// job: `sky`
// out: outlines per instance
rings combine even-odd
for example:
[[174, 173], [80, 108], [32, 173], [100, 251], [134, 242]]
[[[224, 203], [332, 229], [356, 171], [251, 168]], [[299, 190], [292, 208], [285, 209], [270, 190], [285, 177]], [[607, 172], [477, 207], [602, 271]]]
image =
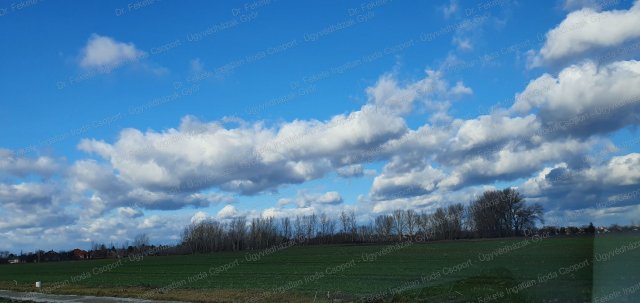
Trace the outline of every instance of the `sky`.
[[98, 1], [1, 0], [0, 5], [0, 175], [0, 251], [90, 248], [92, 242], [120, 245], [145, 232], [154, 244], [176, 244], [185, 225], [207, 219], [224, 221], [237, 217], [279, 217], [354, 211], [360, 223], [399, 208], [430, 212], [453, 203], [468, 204], [485, 190], [515, 187], [531, 202], [544, 206], [546, 225], [633, 224], [640, 215], [640, 138], [636, 127], [640, 122], [640, 35], [640, 2], [631, 0], [475, 1], [292, 1], [278, 0], [181, 2], [168, 0]]

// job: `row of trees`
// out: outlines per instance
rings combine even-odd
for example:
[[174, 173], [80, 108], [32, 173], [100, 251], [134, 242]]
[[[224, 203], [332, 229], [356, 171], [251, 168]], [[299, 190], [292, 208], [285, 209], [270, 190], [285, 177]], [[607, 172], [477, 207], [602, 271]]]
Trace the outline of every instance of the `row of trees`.
[[323, 213], [319, 215], [314, 214], [292, 218], [255, 218], [250, 221], [241, 216], [225, 223], [209, 220], [191, 224], [184, 229], [182, 243], [191, 252], [209, 252], [227, 250], [262, 249], [290, 241], [295, 241], [307, 244], [384, 242], [410, 240], [442, 240], [449, 239], [520, 236], [527, 230], [534, 229], [537, 221], [542, 222], [542, 208], [539, 204], [527, 205], [520, 193], [513, 189], [485, 191], [467, 207], [460, 203], [437, 209], [433, 213], [417, 212], [411, 209], [394, 211], [390, 214], [376, 216], [371, 222], [359, 225], [354, 212], [343, 212], [335, 219]]
[[[16, 258], [23, 262], [41, 262], [73, 259], [120, 258], [138, 254], [153, 255], [166, 255], [264, 249], [293, 242], [297, 245], [341, 243], [381, 243], [401, 241], [420, 241], [449, 240], [465, 238], [508, 237], [528, 235], [541, 232], [551, 235], [566, 235], [634, 231], [639, 229], [634, 226], [627, 227], [614, 225], [608, 228], [599, 227], [597, 231], [593, 225], [581, 227], [564, 227], [546, 226], [540, 229], [536, 229], [536, 222], [543, 222], [543, 208], [538, 204], [527, 204], [521, 194], [513, 189], [486, 191], [467, 206], [456, 204], [438, 208], [431, 212], [417, 212], [411, 209], [405, 210], [396, 210], [388, 214], [379, 215], [366, 222], [357, 222], [355, 213], [345, 211], [334, 217], [323, 214], [314, 214], [292, 218], [256, 218], [249, 220], [241, 216], [225, 222], [207, 220], [191, 224], [184, 229], [180, 243], [176, 245], [155, 247], [145, 234], [137, 235], [131, 245], [126, 241], [119, 250], [112, 243], [109, 249], [106, 245], [94, 243], [88, 252], [77, 250], [57, 253], [40, 251], [33, 253], [14, 255], [4, 251], [0, 252], [0, 264]], [[86, 253], [86, 257], [82, 257], [82, 252]]]

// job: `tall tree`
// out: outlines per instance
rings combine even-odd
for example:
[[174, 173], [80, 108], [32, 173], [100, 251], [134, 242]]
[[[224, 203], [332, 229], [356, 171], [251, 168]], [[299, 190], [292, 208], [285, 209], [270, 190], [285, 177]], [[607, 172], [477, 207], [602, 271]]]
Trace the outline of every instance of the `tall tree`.
[[537, 221], [543, 222], [542, 216], [543, 212], [542, 206], [538, 204], [528, 205], [526, 204], [523, 196], [515, 189], [510, 188], [502, 190], [494, 190], [486, 191], [471, 204], [470, 213], [476, 233], [481, 237], [500, 237], [517, 235], [521, 235], [525, 229], [533, 228]]
[[418, 226], [418, 216], [416, 212], [412, 209], [409, 209], [405, 211], [406, 227], [407, 233], [409, 237], [413, 242], [413, 236], [415, 235], [416, 229]]
[[393, 211], [392, 216], [394, 224], [394, 228], [399, 241], [402, 241], [406, 225], [405, 215], [403, 211], [401, 210], [397, 210]]

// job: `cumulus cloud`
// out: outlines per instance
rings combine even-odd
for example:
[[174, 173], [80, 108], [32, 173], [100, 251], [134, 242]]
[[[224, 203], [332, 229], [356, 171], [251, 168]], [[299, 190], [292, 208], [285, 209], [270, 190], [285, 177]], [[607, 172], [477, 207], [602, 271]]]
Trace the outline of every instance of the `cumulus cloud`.
[[589, 61], [567, 67], [561, 71], [557, 77], [545, 74], [532, 81], [522, 93], [518, 95], [511, 109], [521, 113], [535, 110], [544, 135], [558, 135], [567, 134], [584, 137], [594, 134], [610, 132], [640, 122], [640, 85], [640, 61], [631, 60], [616, 62], [601, 66]]
[[217, 218], [222, 219], [228, 219], [236, 217], [239, 215], [239, 212], [234, 205], [225, 205], [217, 214]]
[[95, 153], [110, 161], [112, 166], [120, 173], [120, 177], [135, 185], [152, 191], [179, 192], [193, 192], [203, 189], [213, 187], [248, 195], [275, 189], [284, 184], [295, 184], [319, 178], [338, 167], [369, 161], [377, 156], [370, 152], [389, 140], [400, 136], [407, 130], [403, 120], [367, 104], [361, 110], [345, 115], [337, 115], [327, 121], [311, 120], [307, 121], [297, 120], [274, 127], [267, 127], [262, 123], [241, 123], [237, 128], [227, 128], [220, 122], [204, 123], [192, 117], [185, 117], [179, 128], [160, 132], [148, 131], [144, 133], [134, 129], [123, 130], [116, 142], [112, 144], [95, 140], [83, 140], [79, 146], [82, 150]]
[[134, 62], [146, 56], [145, 52], [138, 49], [136, 47], [133, 43], [126, 43], [117, 41], [111, 37], [98, 35], [94, 33], [89, 38], [86, 45], [81, 51], [80, 66], [84, 68], [114, 68], [126, 62]]
[[440, 170], [434, 168], [430, 165], [422, 158], [418, 158], [410, 159], [406, 157], [396, 156], [386, 165], [381, 175], [375, 178], [372, 186], [370, 195], [373, 200], [387, 200], [405, 197], [425, 195], [434, 191], [438, 183], [444, 178], [445, 174]]
[[120, 207], [116, 209], [118, 210], [117, 211], [120, 216], [128, 218], [134, 218], [142, 216], [143, 214], [140, 210], [130, 207]]
[[366, 210], [369, 213], [388, 213], [394, 210], [401, 209], [419, 209], [428, 212], [432, 212], [441, 207], [456, 203], [466, 203], [481, 195], [483, 191], [495, 189], [493, 186], [471, 186], [457, 190], [435, 190], [427, 194], [415, 195], [393, 195], [389, 196], [384, 200], [374, 201], [368, 205], [371, 207]]
[[31, 175], [50, 176], [58, 172], [63, 166], [56, 160], [47, 156], [40, 156], [36, 158], [30, 158], [17, 154], [11, 150], [0, 148], [0, 174], [10, 175], [16, 177], [25, 177]]
[[[599, 50], [619, 46], [627, 42], [640, 38], [640, 1], [636, 1], [629, 10], [612, 10], [600, 12], [592, 8], [587, 7], [580, 10], [569, 13], [561, 23], [546, 34], [544, 45], [539, 52], [534, 52], [529, 65], [533, 67], [579, 57], [593, 50]], [[568, 1], [568, 3], [576, 3], [576, 1]]]
[[37, 227], [44, 227], [57, 226], [67, 224], [72, 224], [77, 218], [65, 209], [64, 201], [58, 190], [56, 185], [47, 183], [22, 182], [17, 184], [0, 184], [0, 208], [2, 211], [0, 214], [0, 232], [13, 229], [25, 229]]
[[360, 164], [352, 164], [354, 165], [350, 165], [342, 167], [341, 167], [336, 170], [337, 174], [341, 176], [346, 178], [355, 177], [360, 177], [364, 175], [364, 170], [362, 165]]
[[640, 154], [635, 153], [613, 157], [604, 163], [594, 163], [588, 166], [579, 168], [573, 168], [563, 162], [544, 168], [535, 176], [525, 181], [522, 187], [525, 194], [545, 204], [546, 209], [557, 211], [567, 209], [601, 209], [609, 207], [618, 207], [636, 204], [640, 195]]
[[198, 211], [191, 217], [190, 222], [193, 224], [197, 224], [206, 220], [210, 218], [210, 216], [206, 213], [202, 211]]
[[419, 103], [431, 110], [447, 110], [451, 102], [456, 100], [463, 96], [472, 94], [472, 90], [464, 85], [462, 82], [457, 82], [453, 88], [444, 78], [442, 72], [431, 70], [426, 70], [426, 76], [419, 80], [406, 83], [400, 83], [393, 74], [386, 74], [379, 78], [375, 85], [366, 89], [366, 92], [370, 103], [390, 111], [395, 114], [406, 114], [410, 112], [414, 109], [414, 104]]
[[137, 207], [149, 209], [178, 209], [186, 206], [205, 207], [213, 204], [234, 202], [234, 198], [224, 194], [212, 192], [204, 193], [196, 192], [192, 193], [172, 192], [141, 188], [115, 172], [112, 167], [105, 164], [100, 164], [94, 160], [79, 160], [69, 169], [68, 178], [69, 186], [76, 192], [83, 195], [91, 194], [98, 203], [87, 205], [86, 209], [91, 209], [92, 205], [97, 212], [99, 208], [103, 211], [108, 211], [114, 207], [135, 205]]
[[495, 145], [510, 139], [519, 139], [531, 134], [531, 130], [539, 129], [540, 127], [535, 115], [529, 115], [522, 117], [512, 117], [499, 113], [493, 113], [490, 115], [482, 115], [477, 118], [463, 121], [454, 138], [454, 148], [464, 150], [471, 150], [475, 148], [486, 148], [491, 145]]
[[322, 194], [308, 193], [306, 191], [302, 191], [298, 193], [296, 201], [300, 207], [308, 206], [313, 204], [328, 205], [326, 204], [335, 205], [343, 203], [343, 199], [339, 192], [333, 191], [326, 192]]
[[305, 207], [289, 208], [277, 208], [273, 207], [264, 209], [260, 214], [262, 217], [269, 218], [282, 218], [286, 217], [293, 218], [300, 216], [303, 216], [315, 214], [319, 214], [321, 211], [316, 207], [310, 206]]

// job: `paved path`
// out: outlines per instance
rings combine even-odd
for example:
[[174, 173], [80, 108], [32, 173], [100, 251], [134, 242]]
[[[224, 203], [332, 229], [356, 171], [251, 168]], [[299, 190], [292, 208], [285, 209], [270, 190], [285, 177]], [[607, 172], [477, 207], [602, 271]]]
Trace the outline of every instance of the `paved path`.
[[30, 293], [3, 290], [0, 290], [0, 298], [4, 298], [16, 300], [26, 300], [35, 302], [58, 303], [78, 302], [89, 303], [113, 303], [117, 302], [138, 303], [155, 303], [159, 302], [168, 303], [184, 303], [186, 302], [168, 301], [155, 301], [139, 299], [127, 298], [105, 297], [74, 295], [63, 295], [45, 294], [34, 292], [28, 292]]

